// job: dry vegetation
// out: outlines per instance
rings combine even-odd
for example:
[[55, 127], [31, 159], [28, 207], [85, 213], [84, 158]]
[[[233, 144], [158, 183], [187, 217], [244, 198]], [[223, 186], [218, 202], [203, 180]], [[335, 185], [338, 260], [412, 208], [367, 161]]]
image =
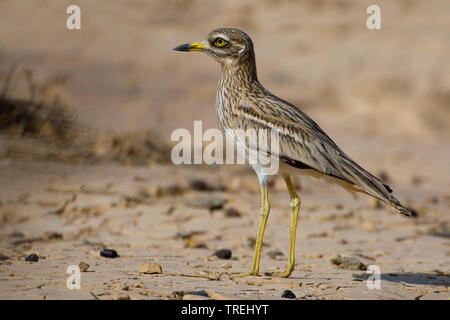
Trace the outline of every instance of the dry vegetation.
[[[77, 1], [82, 9], [82, 31], [68, 31], [64, 24], [66, 2], [57, 0], [0, 0], [0, 299], [28, 298], [33, 299], [183, 299], [280, 298], [282, 291], [289, 289], [300, 299], [449, 299], [450, 152], [450, 68], [448, 32], [450, 28], [450, 2], [445, 0], [377, 0], [382, 9], [382, 31], [369, 31], [365, 26], [366, 8], [373, 1], [347, 0], [318, 1], [183, 0]], [[200, 40], [211, 29], [224, 26], [240, 27], [250, 34], [255, 43], [259, 78], [269, 90], [304, 109], [350, 155], [365, 168], [387, 180], [400, 200], [417, 210], [417, 219], [402, 218], [372, 200], [353, 199], [350, 195], [323, 182], [301, 177], [294, 179], [303, 202], [296, 250], [297, 266], [291, 278], [253, 277], [232, 281], [229, 274], [246, 270], [251, 262], [260, 201], [257, 179], [246, 167], [170, 166], [170, 133], [177, 128], [193, 129], [193, 120], [203, 120], [203, 129], [217, 127], [214, 102], [218, 68], [210, 58], [196, 54], [182, 55], [170, 49], [183, 42]], [[289, 199], [281, 179], [274, 179], [270, 184], [271, 212], [263, 248], [261, 272], [283, 269], [288, 246]], [[363, 268], [373, 263], [382, 267], [382, 291], [366, 290]], [[66, 290], [65, 270], [69, 264], [83, 265], [82, 290]], [[111, 260], [99, 254], [105, 248], [117, 250], [120, 256]], [[233, 251], [229, 259], [222, 259], [213, 253], [224, 248]], [[34, 253], [39, 262], [24, 261]], [[147, 274], [151, 265], [158, 274]]]
[[54, 161], [99, 163], [100, 162], [118, 162], [122, 164], [141, 165], [149, 165], [155, 163], [168, 163], [170, 159], [170, 147], [159, 138], [156, 133], [149, 132], [121, 133], [101, 132], [78, 124], [73, 108], [61, 100], [59, 93], [66, 84], [66, 78], [59, 76], [55, 76], [42, 83], [36, 83], [32, 77], [32, 70], [23, 70], [24, 77], [30, 90], [28, 98], [8, 98], [8, 91], [16, 70], [14, 65], [3, 84], [3, 88], [0, 95], [0, 132], [3, 136], [1, 157], [17, 159], [50, 160]]

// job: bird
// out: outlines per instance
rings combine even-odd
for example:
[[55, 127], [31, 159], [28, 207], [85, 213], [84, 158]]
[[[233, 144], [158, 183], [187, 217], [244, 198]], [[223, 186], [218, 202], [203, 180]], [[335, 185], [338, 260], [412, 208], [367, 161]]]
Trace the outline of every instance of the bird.
[[[390, 206], [396, 211], [406, 216], [413, 216], [413, 211], [399, 202], [394, 196], [390, 186], [361, 167], [349, 156], [321, 129], [317, 123], [299, 108], [269, 92], [258, 80], [253, 40], [243, 31], [235, 28], [220, 28], [212, 31], [201, 41], [188, 43], [177, 46], [173, 50], [187, 52], [204, 52], [218, 62], [221, 68], [221, 74], [218, 84], [215, 104], [219, 128], [227, 133], [250, 129], [259, 130], [274, 130], [278, 135], [278, 150], [272, 150], [270, 145], [261, 151], [269, 157], [278, 157], [280, 165], [277, 173], [283, 177], [290, 197], [290, 209], [289, 252], [285, 271], [265, 274], [270, 276], [289, 277], [294, 269], [295, 263], [295, 244], [298, 218], [301, 201], [296, 192], [291, 176], [296, 174], [311, 175], [342, 186], [352, 193], [363, 193], [375, 198]], [[252, 168], [257, 174], [260, 186], [262, 203], [260, 211], [260, 218], [251, 271], [237, 274], [232, 277], [258, 276], [259, 272], [261, 246], [270, 210], [270, 204], [268, 194], [268, 181], [271, 175], [266, 172], [262, 165], [252, 164]], [[248, 151], [256, 147], [247, 140], [241, 138], [239, 145], [242, 151]]]

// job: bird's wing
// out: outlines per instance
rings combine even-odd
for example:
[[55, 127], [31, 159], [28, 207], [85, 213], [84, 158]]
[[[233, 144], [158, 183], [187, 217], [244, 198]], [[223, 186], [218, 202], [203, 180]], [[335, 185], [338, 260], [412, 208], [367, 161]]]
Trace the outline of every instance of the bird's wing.
[[296, 107], [275, 97], [270, 97], [254, 103], [254, 99], [243, 99], [233, 110], [232, 120], [228, 125], [233, 129], [241, 128], [271, 129], [278, 133], [279, 141], [279, 150], [270, 150], [270, 143], [267, 144], [268, 152], [274, 156], [278, 156], [280, 160], [292, 166], [300, 168], [310, 168], [345, 181], [359, 188], [364, 192], [388, 203], [403, 214], [408, 214], [409, 209], [404, 207], [391, 195], [392, 189], [387, 185], [361, 167], [340, 149], [330, 137], [308, 116]]
[[[343, 157], [347, 157], [340, 149], [322, 130], [315, 122], [299, 109], [282, 101], [278, 101], [264, 100], [263, 105], [257, 105], [253, 102], [248, 100], [243, 100], [235, 110], [236, 116], [232, 118], [235, 120], [237, 128], [253, 128], [274, 130], [279, 135], [279, 150], [270, 150], [271, 154], [277, 156], [283, 161], [294, 166], [303, 164], [304, 167], [309, 167], [322, 173], [334, 176], [340, 178], [346, 178], [343, 174], [341, 166], [338, 160]], [[270, 149], [270, 143], [267, 147]]]

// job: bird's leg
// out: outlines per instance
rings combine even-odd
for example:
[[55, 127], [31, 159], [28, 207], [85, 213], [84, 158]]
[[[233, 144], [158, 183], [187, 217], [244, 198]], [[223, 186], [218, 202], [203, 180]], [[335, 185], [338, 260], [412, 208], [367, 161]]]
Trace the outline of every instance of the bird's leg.
[[294, 186], [289, 176], [287, 174], [284, 178], [290, 195], [291, 200], [290, 205], [291, 209], [290, 222], [289, 249], [289, 254], [286, 268], [283, 272], [277, 273], [269, 273], [266, 275], [270, 275], [282, 277], [289, 277], [294, 268], [295, 254], [295, 245], [297, 224], [298, 218], [298, 214], [301, 202], [300, 199], [296, 193]]
[[262, 203], [260, 211], [261, 216], [260, 219], [257, 238], [256, 241], [252, 268], [249, 272], [237, 274], [232, 276], [232, 278], [239, 277], [243, 277], [247, 276], [258, 275], [259, 269], [260, 255], [263, 237], [270, 209], [270, 202], [269, 204], [267, 185], [266, 183], [261, 183], [261, 191]]

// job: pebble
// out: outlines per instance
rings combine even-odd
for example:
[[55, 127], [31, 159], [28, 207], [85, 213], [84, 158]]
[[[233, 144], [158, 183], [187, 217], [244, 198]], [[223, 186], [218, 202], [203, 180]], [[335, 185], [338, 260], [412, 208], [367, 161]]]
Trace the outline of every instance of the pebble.
[[118, 253], [115, 250], [111, 249], [103, 249], [102, 251], [101, 249], [100, 255], [107, 258], [114, 258], [119, 257]]
[[341, 257], [338, 253], [338, 255], [330, 260], [331, 263], [338, 266], [343, 269], [356, 270], [367, 270], [367, 266], [362, 262], [356, 258], [350, 257]]
[[230, 259], [232, 255], [232, 251], [228, 249], [220, 249], [215, 252], [214, 255], [221, 259]]
[[85, 272], [89, 269], [90, 265], [84, 262], [80, 262], [79, 265], [80, 270], [81, 272]]
[[284, 256], [283, 252], [282, 252], [278, 250], [274, 250], [269, 252], [268, 253], [269, 257], [273, 259], [277, 259], [275, 258], [280, 257]]
[[183, 194], [185, 190], [181, 185], [173, 184], [172, 185], [164, 186], [157, 185], [155, 186], [150, 186], [143, 190], [143, 195], [144, 193], [147, 197], [154, 198], [159, 198], [167, 196], [172, 196], [179, 195]]
[[186, 204], [190, 206], [209, 209], [210, 211], [218, 209], [222, 209], [226, 201], [225, 199], [219, 198], [202, 198], [198, 199], [195, 199], [186, 201]]
[[25, 261], [35, 262], [39, 261], [39, 258], [37, 254], [33, 253], [29, 255], [25, 258]]
[[232, 207], [230, 207], [225, 210], [225, 217], [238, 218], [242, 216], [240, 212], [234, 208]]
[[[250, 248], [254, 248], [256, 244], [256, 238], [252, 237], [248, 237], [247, 239], [248, 241], [248, 245]], [[263, 241], [261, 245], [263, 247], [270, 247], [270, 244], [267, 243]]]
[[189, 187], [194, 190], [199, 191], [211, 191], [215, 190], [215, 188], [211, 186], [205, 181], [201, 179], [194, 179], [189, 182]]
[[158, 264], [151, 262], [146, 262], [138, 265], [138, 271], [139, 273], [152, 274], [162, 274], [162, 267]]
[[1, 253], [0, 254], [0, 261], [4, 261], [9, 259], [9, 257]]
[[130, 296], [127, 294], [116, 294], [112, 296], [112, 299], [115, 300], [131, 300]]
[[288, 290], [284, 290], [282, 294], [281, 293], [281, 297], [289, 299], [295, 299], [296, 297], [296, 296], [292, 291]]
[[189, 293], [192, 295], [202, 296], [205, 297], [209, 297], [208, 293], [204, 290], [199, 290], [201, 291], [193, 291]]
[[186, 231], [181, 230], [177, 232], [174, 238], [177, 239], [187, 240], [192, 238], [192, 237], [196, 235], [200, 235], [205, 233], [207, 232], [200, 230], [202, 231], [190, 231], [188, 232]]
[[201, 242], [202, 243], [198, 243], [192, 246], [192, 248], [199, 249], [208, 249], [207, 245], [205, 243]]

